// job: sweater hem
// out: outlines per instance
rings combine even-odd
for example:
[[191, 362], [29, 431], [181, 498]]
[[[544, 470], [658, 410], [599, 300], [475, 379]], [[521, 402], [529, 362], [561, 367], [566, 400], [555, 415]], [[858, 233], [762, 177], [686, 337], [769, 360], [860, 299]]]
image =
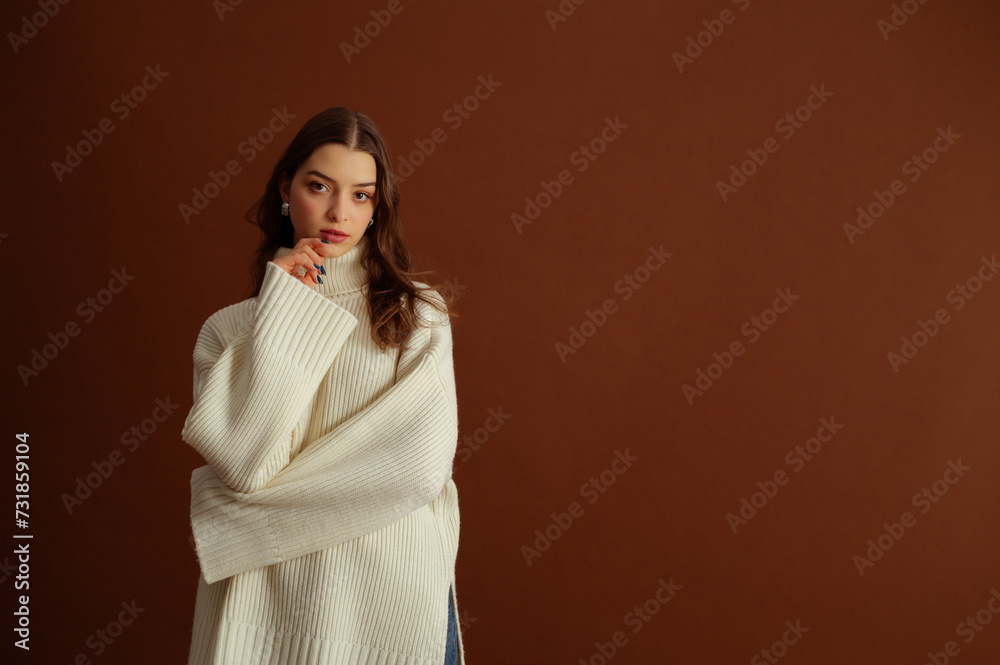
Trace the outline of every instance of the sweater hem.
[[228, 619], [220, 620], [212, 632], [216, 635], [216, 646], [211, 660], [192, 660], [189, 665], [409, 665], [440, 665], [444, 660], [444, 651], [438, 656], [422, 656], [385, 649], [369, 644], [326, 638]]

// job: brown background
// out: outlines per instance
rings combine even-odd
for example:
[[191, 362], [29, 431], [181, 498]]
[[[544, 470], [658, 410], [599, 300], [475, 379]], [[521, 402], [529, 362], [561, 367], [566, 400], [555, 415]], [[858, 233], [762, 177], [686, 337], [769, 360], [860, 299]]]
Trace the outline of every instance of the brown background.
[[[184, 3], [70, 2], [4, 62], [5, 214], [0, 241], [4, 302], [4, 421], [10, 479], [16, 431], [31, 433], [31, 651], [24, 663], [69, 663], [81, 652], [97, 663], [185, 663], [199, 569], [189, 542], [189, 474], [204, 462], [178, 436], [191, 400], [191, 354], [198, 330], [209, 314], [244, 297], [255, 230], [243, 221], [282, 149], [307, 118], [332, 105], [354, 107], [372, 116], [398, 157], [442, 127], [447, 137], [401, 187], [407, 239], [419, 265], [465, 287], [454, 328], [461, 435], [471, 437], [495, 408], [511, 416], [479, 449], [455, 458], [462, 516], [457, 588], [469, 663], [601, 663], [596, 646], [623, 632], [613, 663], [748, 662], [798, 619], [809, 630], [780, 663], [922, 663], [954, 639], [959, 663], [994, 663], [1000, 653], [1000, 617], [965, 644], [955, 627], [984, 607], [1000, 581], [997, 552], [1000, 281], [990, 280], [958, 311], [946, 296], [1000, 250], [997, 217], [998, 6], [984, 0], [929, 0], [885, 40], [877, 24], [894, 13], [891, 2], [716, 1], [584, 3], [552, 30], [546, 17], [551, 2], [408, 2], [349, 64], [339, 48], [386, 3], [243, 1], [220, 19], [210, 1]], [[781, 148], [725, 202], [715, 185], [770, 136]], [[791, 478], [735, 536], [725, 518], [779, 469]], [[842, 228], [897, 178], [907, 189], [853, 245]], [[690, 405], [681, 389], [736, 339], [747, 351]], [[116, 128], [60, 183], [51, 164], [107, 117]], [[243, 170], [188, 224], [178, 208], [233, 158]], [[565, 168], [575, 180], [520, 234], [510, 218]], [[951, 319], [896, 373], [886, 357], [941, 307]], [[520, 550], [575, 500], [584, 512], [530, 567]], [[619, 308], [564, 364], [554, 348], [609, 297]], [[82, 331], [26, 386], [16, 370], [71, 321]], [[125, 460], [70, 516], [62, 496], [117, 449]], [[728, 7], [736, 19], [680, 73], [671, 56]], [[853, 560], [908, 510], [917, 523], [861, 576]], [[626, 302], [613, 286], [660, 245], [673, 256]], [[797, 473], [784, 454], [811, 437], [825, 416], [844, 428]], [[133, 599], [145, 611], [99, 656], [86, 641]], [[275, 106], [296, 116], [251, 163], [238, 152], [239, 143], [266, 126]], [[971, 469], [924, 515], [910, 501], [958, 459]], [[780, 287], [800, 297], [753, 345], [740, 327], [771, 305]], [[123, 268], [135, 279], [90, 323], [75, 310]], [[583, 173], [570, 154], [599, 135], [607, 116], [628, 126]], [[774, 125], [823, 84], [833, 95], [787, 140]], [[901, 169], [948, 127], [960, 136], [915, 183]], [[637, 634], [625, 615], [653, 596], [661, 577], [682, 587]], [[120, 442], [121, 434], [152, 415], [158, 398], [179, 406], [134, 452]], [[149, 65], [170, 74], [123, 120], [111, 102], [141, 82]], [[638, 460], [592, 504], [579, 491], [626, 450]], [[500, 84], [457, 129], [442, 117], [490, 75]], [[14, 598], [11, 545], [3, 552], [4, 635], [10, 636]], [[39, 5], [19, 0], [0, 9], [3, 32], [17, 31]]]

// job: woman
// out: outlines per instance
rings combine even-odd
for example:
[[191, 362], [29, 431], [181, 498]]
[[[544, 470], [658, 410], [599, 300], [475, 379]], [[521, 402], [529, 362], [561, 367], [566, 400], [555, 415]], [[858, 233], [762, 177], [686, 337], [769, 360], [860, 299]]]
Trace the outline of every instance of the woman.
[[399, 195], [382, 135], [366, 115], [337, 107], [309, 119], [279, 159], [263, 195], [246, 217], [262, 229], [263, 237], [254, 264], [253, 297], [216, 312], [202, 327], [194, 351], [194, 402], [181, 435], [208, 463], [192, 473], [191, 521], [201, 573], [188, 664], [307, 665], [464, 663], [454, 590], [459, 528], [457, 493], [452, 474], [458, 427], [448, 298], [412, 277], [398, 212]]

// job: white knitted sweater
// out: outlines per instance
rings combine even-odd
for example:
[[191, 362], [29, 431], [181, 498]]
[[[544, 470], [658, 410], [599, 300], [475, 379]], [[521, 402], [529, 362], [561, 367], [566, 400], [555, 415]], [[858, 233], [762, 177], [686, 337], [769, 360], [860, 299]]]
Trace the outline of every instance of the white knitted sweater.
[[[367, 303], [368, 276], [359, 260], [369, 240], [365, 237], [342, 257], [326, 260], [324, 283], [313, 290], [268, 261], [260, 295], [217, 311], [203, 326], [194, 349], [194, 402], [181, 435], [208, 463], [192, 472], [191, 524], [201, 570], [188, 665], [440, 665], [444, 662], [449, 589], [454, 589], [459, 532], [458, 496], [451, 472], [459, 433], [449, 318], [417, 300], [420, 321], [403, 350], [382, 350], [372, 341]], [[459, 663], [465, 663], [459, 632]], [[281, 247], [274, 258], [292, 251]]]

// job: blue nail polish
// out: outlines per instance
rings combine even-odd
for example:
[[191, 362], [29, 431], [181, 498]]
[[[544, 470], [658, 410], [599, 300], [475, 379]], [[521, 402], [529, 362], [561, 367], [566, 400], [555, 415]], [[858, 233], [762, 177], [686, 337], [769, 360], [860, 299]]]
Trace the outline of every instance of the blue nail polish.
[[318, 270], [322, 269], [321, 268], [321, 266], [315, 263], [314, 262], [314, 267]]
[[325, 267], [322, 267], [321, 265], [320, 270], [323, 275], [326, 275]]
[[319, 284], [323, 284], [323, 282], [321, 277], [317, 276], [317, 278], [319, 282]]
[[321, 242], [326, 244], [330, 244], [330, 242], [324, 239], [322, 239]]

